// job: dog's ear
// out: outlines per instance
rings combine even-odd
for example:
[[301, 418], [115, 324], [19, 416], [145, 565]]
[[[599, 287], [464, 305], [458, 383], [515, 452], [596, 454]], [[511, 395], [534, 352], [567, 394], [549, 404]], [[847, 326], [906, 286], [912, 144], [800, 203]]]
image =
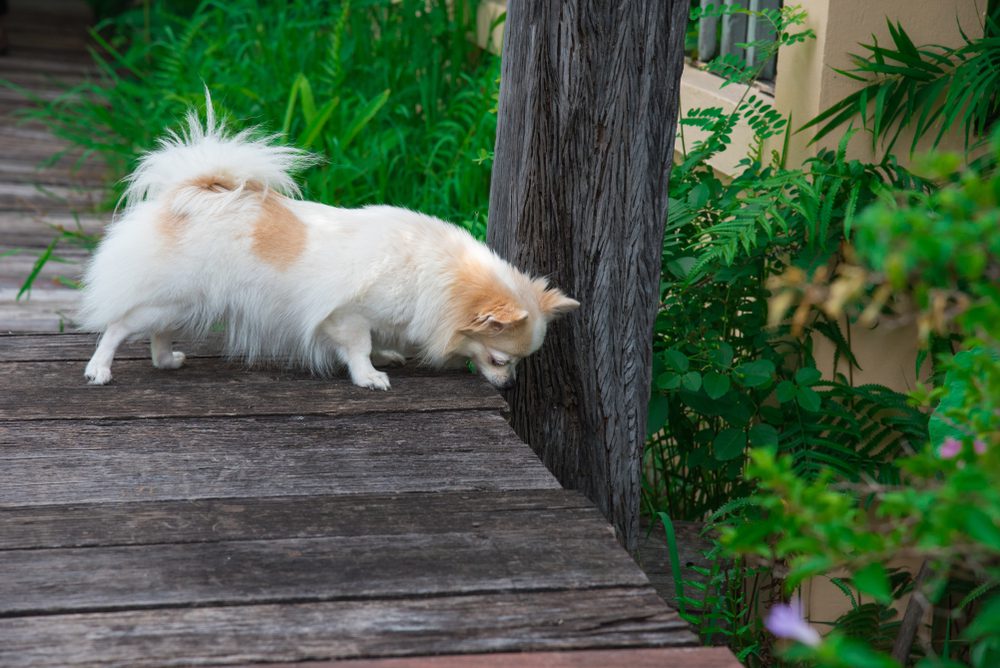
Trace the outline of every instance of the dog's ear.
[[534, 285], [538, 300], [540, 309], [546, 320], [551, 320], [557, 317], [577, 309], [580, 305], [578, 301], [567, 296], [560, 290], [556, 288], [547, 288], [545, 282], [541, 281], [536, 281]]
[[498, 334], [527, 320], [529, 314], [526, 310], [508, 301], [499, 301], [486, 305], [472, 316], [471, 321], [462, 331], [466, 333], [479, 333]]

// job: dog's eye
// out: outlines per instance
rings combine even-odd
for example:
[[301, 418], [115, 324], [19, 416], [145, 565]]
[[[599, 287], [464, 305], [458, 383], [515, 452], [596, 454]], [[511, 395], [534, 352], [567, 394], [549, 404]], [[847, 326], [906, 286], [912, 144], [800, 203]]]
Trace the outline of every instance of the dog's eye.
[[499, 367], [503, 367], [508, 364], [509, 360], [504, 359], [500, 359], [491, 356], [490, 361], [493, 366]]

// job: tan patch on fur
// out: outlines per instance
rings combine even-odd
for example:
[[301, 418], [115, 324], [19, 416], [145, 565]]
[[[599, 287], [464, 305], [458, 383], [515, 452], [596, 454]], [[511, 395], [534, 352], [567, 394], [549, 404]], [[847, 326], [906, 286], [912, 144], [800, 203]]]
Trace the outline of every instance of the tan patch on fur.
[[156, 222], [157, 229], [171, 242], [177, 242], [181, 237], [190, 220], [186, 214], [180, 213], [167, 209], [161, 213]]
[[528, 325], [529, 321], [526, 317], [514, 325], [491, 337], [490, 342], [491, 347], [512, 356], [522, 358], [530, 354], [531, 350], [533, 337], [532, 328]]
[[489, 343], [491, 347], [517, 357], [526, 356], [530, 350], [532, 341], [532, 329], [529, 325], [530, 313], [510, 289], [492, 276], [491, 272], [472, 261], [467, 261], [459, 267], [451, 288], [458, 333]]
[[252, 233], [252, 252], [265, 262], [281, 270], [286, 269], [301, 256], [306, 246], [307, 232], [305, 224], [292, 213], [281, 201], [285, 198], [270, 192], [262, 198], [260, 215], [254, 225]]
[[[194, 187], [218, 193], [235, 190], [238, 186], [235, 180], [227, 175], [221, 174], [205, 175], [197, 178], [190, 181], [189, 184]], [[254, 181], [248, 181], [243, 184], [243, 189], [255, 192], [262, 192], [263, 188], [260, 184]]]
[[547, 288], [547, 282], [543, 279], [537, 279], [532, 282], [532, 286], [537, 296], [540, 309], [546, 318], [550, 319], [573, 310], [579, 307], [579, 302], [567, 296], [560, 290], [556, 288]]
[[191, 180], [190, 185], [197, 188], [208, 190], [214, 192], [221, 192], [234, 190], [236, 186], [235, 182], [229, 177], [222, 175], [205, 175]]

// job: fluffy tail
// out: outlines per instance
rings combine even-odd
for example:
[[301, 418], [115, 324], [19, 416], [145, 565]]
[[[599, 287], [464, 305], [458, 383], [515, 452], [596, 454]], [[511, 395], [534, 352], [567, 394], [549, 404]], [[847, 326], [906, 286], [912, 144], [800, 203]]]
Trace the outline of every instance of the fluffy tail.
[[145, 200], [153, 199], [184, 184], [201, 179], [212, 179], [229, 190], [241, 190], [245, 188], [274, 190], [289, 196], [299, 196], [299, 190], [291, 174], [317, 162], [317, 157], [299, 149], [275, 144], [275, 136], [260, 137], [254, 128], [229, 136], [223, 122], [216, 119], [210, 96], [206, 89], [206, 120], [203, 126], [195, 110], [187, 114], [187, 131], [178, 134], [170, 130], [158, 143], [158, 148], [144, 155], [136, 169], [126, 180], [127, 184], [123, 197], [127, 209]]

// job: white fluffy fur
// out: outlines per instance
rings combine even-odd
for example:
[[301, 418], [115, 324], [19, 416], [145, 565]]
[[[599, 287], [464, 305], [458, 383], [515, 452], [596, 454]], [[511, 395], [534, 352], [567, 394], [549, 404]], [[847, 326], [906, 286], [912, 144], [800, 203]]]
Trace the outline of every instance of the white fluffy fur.
[[[307, 154], [243, 132], [229, 137], [210, 111], [204, 128], [192, 114], [185, 136], [172, 134], [144, 158], [129, 179], [123, 213], [110, 225], [86, 272], [80, 321], [83, 329], [105, 333], [85, 373], [91, 383], [108, 383], [115, 348], [129, 337], [150, 336], [154, 365], [174, 369], [184, 364], [184, 354], [170, 350], [172, 337], [200, 337], [216, 323], [225, 323], [229, 353], [253, 361], [263, 358], [288, 360], [323, 374], [343, 362], [357, 385], [388, 390], [388, 376], [372, 367], [371, 360], [398, 360], [406, 355], [436, 366], [472, 358], [488, 380], [500, 386], [512, 381], [515, 361], [539, 348], [549, 319], [579, 305], [560, 292], [526, 277], [459, 228], [426, 215], [383, 205], [350, 211], [291, 198], [299, 191], [290, 174], [312, 160]], [[305, 245], [288, 263], [267, 262], [254, 244], [254, 230], [267, 216], [267, 197], [289, 210], [305, 229]]]

